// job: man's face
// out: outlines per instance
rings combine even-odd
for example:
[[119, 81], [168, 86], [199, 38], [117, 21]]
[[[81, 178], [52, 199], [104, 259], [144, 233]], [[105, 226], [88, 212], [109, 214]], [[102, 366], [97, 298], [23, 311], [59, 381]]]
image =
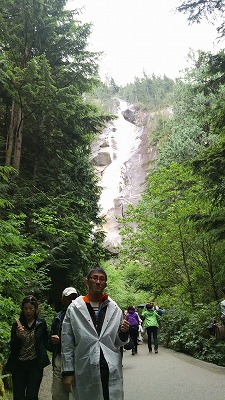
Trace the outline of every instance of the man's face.
[[107, 286], [105, 274], [97, 272], [93, 272], [89, 278], [90, 279], [86, 279], [86, 284], [88, 288], [90, 293], [98, 294], [102, 294], [106, 286]]
[[76, 293], [72, 293], [72, 294], [68, 296], [65, 296], [62, 298], [62, 302], [65, 308], [67, 308], [71, 303], [73, 299], [74, 301], [77, 297], [77, 294]]

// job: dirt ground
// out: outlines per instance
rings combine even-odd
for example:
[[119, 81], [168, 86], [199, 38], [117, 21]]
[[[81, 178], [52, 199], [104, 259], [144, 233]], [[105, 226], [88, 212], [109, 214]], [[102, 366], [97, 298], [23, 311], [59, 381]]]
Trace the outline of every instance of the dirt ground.
[[39, 400], [51, 400], [52, 398], [51, 394], [52, 376], [52, 364], [44, 369], [44, 374], [40, 390], [39, 395]]

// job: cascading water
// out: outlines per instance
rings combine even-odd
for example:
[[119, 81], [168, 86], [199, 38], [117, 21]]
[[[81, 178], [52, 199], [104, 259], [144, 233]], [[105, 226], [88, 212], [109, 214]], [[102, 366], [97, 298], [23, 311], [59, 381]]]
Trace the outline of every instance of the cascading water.
[[109, 124], [107, 129], [102, 134], [98, 141], [93, 144], [92, 151], [92, 161], [95, 166], [96, 173], [99, 177], [99, 184], [102, 189], [99, 203], [100, 215], [105, 215], [105, 222], [103, 227], [106, 234], [105, 245], [112, 252], [116, 251], [121, 239], [119, 234], [117, 216], [124, 217], [126, 210], [128, 204], [136, 205], [144, 189], [144, 184], [149, 160], [154, 158], [154, 152], [148, 152], [148, 134], [143, 127], [138, 127], [124, 118], [125, 114], [131, 117], [129, 120], [135, 121], [136, 112], [133, 107], [124, 101], [117, 99], [118, 106], [117, 109], [117, 119]]
[[115, 207], [115, 201], [118, 197], [122, 197], [126, 184], [126, 167], [125, 163], [130, 159], [140, 144], [140, 128], [138, 128], [133, 124], [125, 120], [122, 114], [122, 112], [128, 109], [128, 103], [119, 99], [119, 105], [117, 113], [118, 119], [114, 121], [114, 127], [113, 131], [108, 131], [108, 139], [109, 149], [112, 161], [105, 169], [102, 175], [100, 184], [102, 188], [102, 193], [100, 199], [100, 206], [101, 214], [106, 214], [111, 209]]

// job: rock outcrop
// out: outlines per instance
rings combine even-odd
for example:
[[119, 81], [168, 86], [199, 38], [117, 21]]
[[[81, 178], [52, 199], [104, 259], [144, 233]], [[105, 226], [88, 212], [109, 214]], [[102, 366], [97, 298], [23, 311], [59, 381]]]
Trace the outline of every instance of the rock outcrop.
[[131, 123], [135, 124], [136, 122], [136, 118], [137, 114], [140, 109], [139, 106], [135, 105], [130, 105], [126, 110], [122, 111], [122, 114], [125, 120]]

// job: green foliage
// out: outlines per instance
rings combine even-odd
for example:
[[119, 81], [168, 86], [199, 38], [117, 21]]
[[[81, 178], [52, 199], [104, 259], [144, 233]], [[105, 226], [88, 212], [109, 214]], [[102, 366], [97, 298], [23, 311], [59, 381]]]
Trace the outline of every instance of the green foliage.
[[53, 317], [54, 317], [56, 313], [54, 309], [48, 304], [47, 300], [43, 298], [40, 303], [39, 306], [39, 314], [41, 318], [44, 318], [47, 324], [48, 330], [50, 331], [52, 323]]
[[102, 109], [106, 111], [108, 113], [115, 113], [116, 107], [116, 101], [114, 97], [116, 95], [117, 91], [116, 89], [115, 91], [114, 84], [117, 87], [113, 79], [112, 83], [113, 85], [100, 82], [98, 84], [91, 93], [87, 94], [86, 93], [86, 98], [92, 102], [93, 102]]
[[194, 174], [189, 166], [172, 163], [169, 168], [157, 168], [149, 176], [148, 183], [143, 198], [135, 209], [131, 207], [126, 213], [126, 217], [120, 220], [121, 224], [121, 233], [123, 238], [120, 256], [120, 262], [127, 271], [134, 259], [135, 270], [134, 279], [136, 284], [143, 278], [144, 288], [152, 292], [154, 298], [160, 299], [161, 294], [168, 296], [168, 305], [176, 300], [180, 305], [185, 301], [190, 301], [192, 305], [199, 302], [209, 301], [213, 298], [217, 300], [221, 285], [220, 278], [221, 260], [224, 260], [223, 253], [223, 244], [218, 242], [215, 237], [199, 229], [194, 220], [196, 215], [208, 215], [211, 211], [210, 192], [205, 192], [204, 183]]
[[160, 337], [160, 341], [168, 347], [180, 352], [183, 352], [201, 360], [214, 363], [218, 365], [225, 366], [225, 358], [224, 354], [225, 346], [225, 342], [217, 340], [215, 337], [210, 335], [207, 329], [208, 324], [215, 319], [219, 320], [218, 311], [218, 304], [214, 302], [196, 309], [187, 308], [181, 309], [177, 308], [176, 310], [170, 311], [170, 310], [164, 315], [159, 337]]
[[15, 319], [19, 314], [19, 307], [12, 298], [4, 298], [1, 294], [0, 296], [0, 363], [4, 362], [8, 353], [9, 348], [8, 345], [10, 338], [11, 326]]
[[124, 268], [116, 262], [115, 263], [107, 262], [103, 264], [103, 268], [106, 270], [108, 278], [107, 287], [107, 292], [111, 298], [117, 302], [121, 309], [126, 310], [129, 305], [133, 305], [136, 306], [140, 304], [149, 300], [150, 295], [143, 290], [142, 285], [139, 281], [141, 281], [140, 272], [135, 266], [130, 264], [127, 268]]
[[124, 294], [126, 289], [124, 287], [124, 280], [123, 271], [119, 268], [116, 267], [116, 265], [108, 263], [103, 263], [102, 266], [105, 270], [107, 274], [108, 279], [107, 280], [107, 286], [106, 291], [112, 299], [116, 301], [121, 308], [125, 310], [126, 309], [125, 298]]
[[164, 108], [170, 105], [170, 98], [169, 96], [172, 90], [174, 84], [173, 80], [165, 76], [161, 77], [156, 77], [153, 73], [152, 77], [148, 77], [144, 72], [144, 77], [141, 79], [136, 77], [134, 83], [127, 84], [124, 88], [120, 88], [118, 95], [122, 98], [131, 103], [139, 104], [145, 110], [150, 111], [154, 111], [159, 109]]
[[[197, 76], [192, 72], [185, 82], [177, 80], [171, 100], [173, 107], [173, 115], [167, 123], [167, 134], [159, 144], [158, 149], [158, 156], [157, 161], [159, 164], [168, 165], [172, 160], [180, 163], [188, 161], [200, 154], [207, 147], [212, 144], [217, 142], [218, 138], [212, 128], [213, 121], [215, 122], [212, 114], [212, 110], [217, 102], [218, 101], [215, 94], [204, 94], [204, 87], [199, 87], [198, 91], [195, 84], [193, 86], [193, 77]], [[201, 79], [199, 71], [198, 79]]]

